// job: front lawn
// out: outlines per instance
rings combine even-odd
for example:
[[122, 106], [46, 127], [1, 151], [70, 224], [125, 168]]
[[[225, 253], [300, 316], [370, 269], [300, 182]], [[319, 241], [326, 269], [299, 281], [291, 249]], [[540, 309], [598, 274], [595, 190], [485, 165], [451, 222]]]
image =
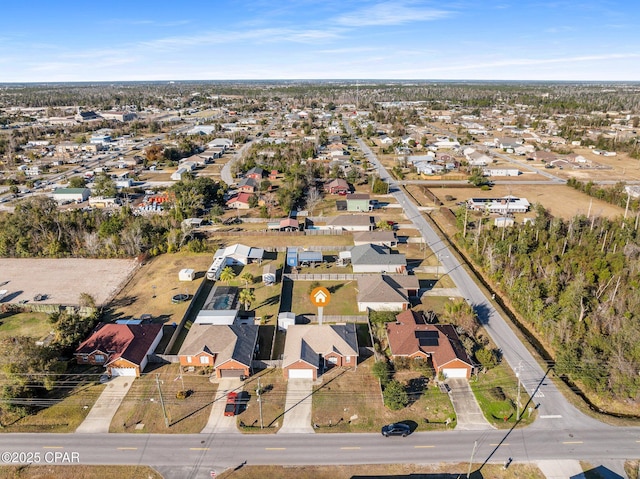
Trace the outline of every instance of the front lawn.
[[[215, 395], [217, 385], [210, 382], [208, 375], [203, 375], [198, 372], [183, 373], [181, 378], [179, 364], [163, 365], [135, 380], [114, 417], [109, 432], [118, 433], [126, 432], [188, 434], [199, 433], [207, 423]], [[158, 384], [155, 375], [159, 373], [159, 382], [170, 427], [166, 427], [160, 401]], [[182, 389], [192, 391], [186, 399], [178, 399], [176, 395]]]
[[[241, 431], [247, 433], [276, 433], [282, 425], [286, 397], [287, 383], [280, 368], [271, 368], [263, 371], [245, 381], [243, 390], [250, 399], [245, 409], [238, 416], [238, 426]], [[262, 429], [260, 421], [260, 406], [256, 392], [259, 380], [262, 392], [261, 396], [262, 408]]]
[[[517, 408], [517, 379], [505, 361], [486, 372], [478, 374], [476, 378], [472, 378], [469, 383], [480, 406], [488, 422], [497, 428], [506, 429], [513, 427], [516, 422]], [[521, 398], [520, 402], [522, 406], [520, 426], [531, 424], [535, 418], [535, 406], [534, 402], [528, 403], [529, 397], [525, 389], [521, 386]]]
[[[379, 432], [382, 425], [394, 422], [406, 422], [419, 431], [442, 430], [448, 428], [445, 424], [446, 419], [455, 417], [448, 395], [431, 384], [422, 393], [420, 387], [414, 387], [414, 392], [409, 394], [411, 402], [408, 406], [398, 411], [391, 411], [383, 405], [381, 390], [378, 382], [371, 373], [371, 368], [374, 363], [374, 358], [369, 358], [357, 366], [357, 371], [347, 369], [335, 368], [324, 374], [323, 384], [314, 388], [312, 422], [317, 425], [316, 432], [335, 432], [339, 433], [352, 432]], [[419, 383], [420, 374], [412, 371], [397, 373], [396, 378], [410, 390]]]

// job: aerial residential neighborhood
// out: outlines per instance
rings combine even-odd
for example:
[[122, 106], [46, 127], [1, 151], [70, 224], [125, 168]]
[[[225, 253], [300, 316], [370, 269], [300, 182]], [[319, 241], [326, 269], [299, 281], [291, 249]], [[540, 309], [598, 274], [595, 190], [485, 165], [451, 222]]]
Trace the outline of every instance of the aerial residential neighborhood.
[[124, 7], [37, 2], [29, 6], [12, 2], [3, 7], [0, 64], [0, 477], [172, 478], [532, 478], [640, 478], [640, 295], [640, 113], [636, 39], [630, 28], [637, 16], [631, 4], [605, 3], [434, 4], [424, 1], [302, 2], [217, 2], [203, 5], [135, 2]]

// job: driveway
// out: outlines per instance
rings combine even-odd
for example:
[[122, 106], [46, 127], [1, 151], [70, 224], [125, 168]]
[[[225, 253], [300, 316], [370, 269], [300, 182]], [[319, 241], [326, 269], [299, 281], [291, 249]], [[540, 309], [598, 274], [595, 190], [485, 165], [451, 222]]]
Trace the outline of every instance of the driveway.
[[458, 378], [450, 378], [445, 381], [450, 389], [449, 393], [457, 418], [457, 424], [456, 429], [465, 430], [484, 430], [494, 428], [486, 420], [466, 379]]
[[312, 401], [313, 381], [310, 379], [289, 379], [288, 382], [284, 417], [283, 424], [278, 433], [312, 434], [314, 431], [311, 425], [312, 411]]
[[75, 431], [77, 433], [108, 433], [111, 422], [122, 401], [129, 390], [135, 378], [131, 376], [116, 376], [110, 380], [90, 411], [85, 419]]
[[579, 461], [575, 460], [544, 460], [542, 461], [536, 461], [537, 466], [547, 479], [584, 479], [585, 477], [584, 473]]
[[242, 390], [242, 381], [238, 378], [222, 378], [217, 380], [218, 385], [208, 422], [201, 432], [201, 434], [222, 433], [239, 433], [236, 424], [236, 416], [224, 416], [224, 411], [228, 392], [234, 391], [239, 392]]

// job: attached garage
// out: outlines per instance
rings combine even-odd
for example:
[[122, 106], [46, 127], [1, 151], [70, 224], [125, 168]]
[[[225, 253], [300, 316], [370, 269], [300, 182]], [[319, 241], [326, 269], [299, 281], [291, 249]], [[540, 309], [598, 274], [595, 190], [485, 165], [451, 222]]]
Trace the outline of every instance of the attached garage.
[[467, 379], [468, 377], [468, 371], [470, 371], [466, 368], [462, 369], [452, 368], [444, 368], [443, 367], [442, 372], [445, 378], [463, 378]]
[[314, 369], [288, 369], [288, 379], [314, 379]]
[[126, 368], [118, 367], [120, 368], [113, 367], [109, 369], [112, 377], [119, 376], [131, 376], [135, 377], [138, 376], [137, 369], [138, 368]]
[[247, 376], [246, 371], [245, 369], [218, 369], [220, 379], [221, 378], [238, 378], [244, 375]]

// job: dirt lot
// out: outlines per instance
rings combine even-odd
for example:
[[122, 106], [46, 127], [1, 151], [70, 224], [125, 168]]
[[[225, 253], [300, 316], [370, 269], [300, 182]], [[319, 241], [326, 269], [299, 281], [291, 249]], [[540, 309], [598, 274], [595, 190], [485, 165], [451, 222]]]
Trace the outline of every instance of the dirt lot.
[[[436, 188], [432, 190], [446, 206], [455, 210], [455, 203], [467, 200], [472, 197], [502, 197], [510, 194], [527, 198], [531, 204], [540, 203], [556, 217], [569, 218], [578, 214], [588, 214], [591, 203], [591, 215], [614, 217], [624, 214], [624, 209], [588, 196], [567, 186], [561, 185], [538, 185], [524, 184], [522, 185], [496, 185], [489, 191], [484, 191], [474, 188]], [[445, 201], [446, 194], [456, 198], [452, 201]], [[535, 216], [530, 211], [526, 216]]]
[[35, 294], [47, 295], [40, 303], [49, 304], [78, 305], [80, 293], [87, 293], [92, 296], [98, 305], [102, 304], [106, 301], [122, 287], [129, 274], [136, 270], [137, 260], [105, 259], [81, 259], [77, 258], [55, 259], [0, 259], [0, 289], [8, 289], [8, 294], [0, 302], [7, 303], [17, 303], [22, 300], [33, 302]]

